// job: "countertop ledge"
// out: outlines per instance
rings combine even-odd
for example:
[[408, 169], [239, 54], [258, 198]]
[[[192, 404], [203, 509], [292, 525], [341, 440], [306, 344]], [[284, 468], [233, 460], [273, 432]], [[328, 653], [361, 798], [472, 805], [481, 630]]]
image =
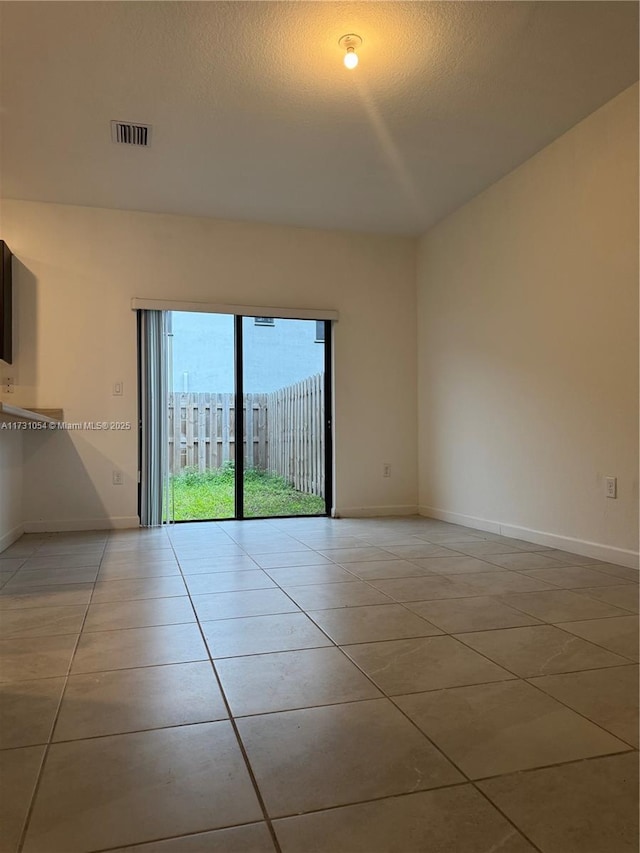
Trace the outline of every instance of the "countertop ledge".
[[4, 402], [0, 402], [0, 422], [19, 423], [27, 423], [31, 422], [36, 423], [58, 423], [63, 421], [64, 417], [63, 410], [56, 408], [24, 408], [8, 404]]

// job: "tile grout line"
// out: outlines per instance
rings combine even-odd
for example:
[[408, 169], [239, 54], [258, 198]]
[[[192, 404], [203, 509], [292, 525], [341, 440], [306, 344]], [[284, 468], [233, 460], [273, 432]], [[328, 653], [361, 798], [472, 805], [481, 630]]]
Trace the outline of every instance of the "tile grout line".
[[[413, 728], [417, 730], [424, 739], [448, 762], [462, 775], [465, 780], [473, 786], [475, 790], [479, 791], [480, 790], [468, 776], [457, 764], [457, 763], [447, 756], [442, 749], [427, 736], [425, 732], [421, 730], [417, 724], [412, 720], [382, 688], [380, 685], [376, 684], [374, 680], [359, 666], [357, 662], [352, 660], [336, 643], [336, 646], [347, 658], [367, 679], [373, 686], [381, 692], [383, 697], [387, 699], [407, 720]], [[518, 835], [523, 837], [529, 841], [538, 853], [542, 853], [536, 844], [534, 844], [523, 831], [518, 828], [515, 823], [494, 804], [480, 791], [480, 793], [507, 821], [515, 830]], [[427, 789], [425, 790], [439, 790], [439, 788]], [[322, 630], [321, 626], [317, 626]], [[286, 594], [285, 590], [282, 591]]]
[[[563, 706], [605, 733], [619, 741], [630, 749], [626, 750], [638, 752], [638, 748], [619, 735], [612, 732], [599, 723], [591, 719], [580, 711], [572, 707], [562, 700], [543, 690], [543, 688], [532, 682], [531, 679], [545, 676], [533, 676], [529, 677], [524, 677], [520, 680], [539, 691], [543, 695], [554, 700]], [[574, 673], [558, 673], [558, 675], [572, 674]], [[611, 667], [614, 669], [627, 665], [620, 665], [617, 667]], [[590, 756], [593, 758], [603, 756]], [[621, 754], [621, 752], [610, 754]], [[602, 671], [600, 670], [590, 670], [593, 671]], [[603, 668], [607, 670], [610, 668]]]
[[[358, 663], [343, 652], [348, 659], [370, 682], [373, 686], [381, 692], [383, 697], [393, 705], [396, 709], [425, 740], [449, 763], [460, 773], [464, 780], [464, 784], [471, 784], [475, 790], [479, 790], [473, 781], [451, 757], [450, 757], [416, 724], [396, 702], [393, 697], [386, 693], [382, 686], [377, 684], [371, 676], [362, 669]], [[525, 833], [521, 830], [499, 809], [494, 804], [494, 806], [515, 830], [517, 834], [529, 840]], [[423, 791], [438, 790], [446, 786], [439, 786], [439, 787], [428, 789], [422, 789]], [[532, 845], [540, 853], [542, 853], [536, 845]], [[417, 793], [413, 791], [409, 793]]]
[[62, 705], [73, 663], [82, 635], [82, 627], [84, 626], [95, 587], [95, 580], [85, 608], [85, 612], [67, 668], [62, 689], [50, 730], [48, 740], [45, 746], [38, 773], [20, 835], [16, 853], [21, 853], [26, 842], [27, 837], [37, 798], [43, 777], [48, 757], [53, 741], [53, 737]]
[[[521, 681], [535, 687], [530, 680], [541, 676], [520, 677], [516, 676], [509, 679], [454, 686], [444, 688], [440, 687], [423, 690], [410, 690], [395, 694], [386, 694], [382, 691], [382, 697], [374, 697], [327, 702], [315, 705], [306, 705], [290, 708], [235, 715], [235, 719], [247, 719], [258, 716], [268, 716], [273, 714], [347, 704], [356, 704], [382, 698], [392, 699], [402, 696], [413, 696], [449, 690], [455, 690], [495, 684], [503, 684]], [[74, 743], [81, 740], [94, 740], [126, 734], [140, 734], [146, 731], [158, 731], [168, 728], [179, 728], [206, 723], [223, 721], [227, 718], [223, 718], [155, 726], [147, 728], [105, 733], [78, 738], [69, 738], [62, 740], [50, 740], [51, 745], [62, 743]], [[198, 660], [173, 663], [152, 664], [142, 667], [122, 668], [114, 670], [102, 670], [77, 674], [80, 676], [118, 672], [126, 672], [132, 669], [150, 669], [194, 663], [210, 663], [211, 658], [203, 658]], [[539, 688], [542, 693], [578, 715], [583, 717], [594, 726], [601, 728], [604, 732], [628, 745], [631, 752], [639, 749], [625, 740], [621, 736], [611, 732], [554, 696]], [[48, 745], [48, 741], [1, 748], [0, 754], [14, 750]], [[624, 664], [593, 670], [584, 670], [556, 674], [561, 675], [581, 674], [583, 672], [599, 672], [604, 670], [626, 668], [630, 664]], [[298, 651], [329, 649], [330, 645], [311, 649], [303, 648], [263, 654], [287, 654]], [[559, 762], [558, 766], [564, 764], [587, 759], [571, 759], [565, 762]], [[74, 675], [48, 677], [72, 679]], [[351, 664], [357, 664], [343, 652]], [[218, 660], [235, 660], [235, 658], [218, 658]], [[255, 657], [260, 655], [236, 656], [239, 657]], [[381, 689], [373, 682], [377, 690]], [[342, 647], [338, 646], [338, 650], [343, 651]], [[24, 682], [14, 682], [19, 685]]]
[[228, 719], [234, 733], [238, 747], [240, 751], [266, 825], [273, 843], [276, 853], [282, 853], [273, 825], [244, 745], [227, 696], [212, 655], [210, 650], [195, 607], [191, 598], [191, 592], [186, 582], [174, 547], [169, 534], [169, 539], [181, 573], [194, 614], [202, 642], [208, 654], [212, 670], [226, 710], [228, 715]]
[[[513, 775], [530, 774], [543, 770], [553, 769], [605, 759], [623, 757], [633, 751], [609, 753], [601, 755], [575, 759], [565, 762], [551, 764], [484, 777], [473, 780], [468, 778], [461, 772], [464, 777], [461, 781], [449, 783], [435, 787], [380, 796], [365, 800], [357, 800], [311, 809], [302, 813], [294, 812], [275, 816], [272, 820], [277, 821], [300, 817], [380, 802], [390, 799], [398, 799], [423, 794], [427, 794], [469, 786], [475, 788], [477, 783], [500, 779]], [[136, 847], [167, 840], [178, 840], [219, 830], [199, 830], [198, 832], [139, 842], [126, 846]], [[263, 821], [250, 821], [250, 822], [226, 826], [219, 829], [229, 829], [252, 825], [260, 825]], [[122, 847], [110, 847], [90, 851], [90, 853], [109, 853]], [[505, 818], [526, 840], [531, 841], [510, 819]], [[491, 806], [502, 814], [498, 806], [478, 789]], [[541, 850], [536, 845], [535, 850]]]
[[[41, 776], [42, 776], [47, 755], [48, 751], [48, 746], [52, 745], [51, 740], [55, 727], [62, 702], [62, 699], [67, 686], [68, 680], [70, 676], [71, 667], [74, 659], [78, 644], [76, 642], [69, 667], [66, 676], [64, 676], [65, 680], [64, 687], [62, 694], [59, 701], [55, 719], [52, 727], [48, 745], [42, 760], [39, 773], [38, 781], [35, 788], [32, 799], [31, 807], [29, 811], [29, 816], [27, 819], [27, 825], [29, 820], [31, 811], [33, 807], [33, 803], [35, 799]], [[231, 710], [226, 700], [226, 694], [225, 694], [218, 676], [213, 658], [210, 655], [210, 661], [217, 679], [219, 687], [225, 700], [225, 704], [229, 713], [229, 720], [233, 723], [234, 718], [232, 714], [231, 715]], [[204, 635], [200, 626], [200, 619], [196, 610], [193, 602], [191, 593], [187, 585], [187, 595], [189, 598], [193, 609], [195, 614], [196, 623], [198, 624], [202, 638], [206, 648], [208, 649], [208, 646], [204, 637]], [[239, 744], [245, 758], [245, 763], [248, 765], [254, 786], [259, 795], [259, 789], [257, 785], [257, 781], [254, 780], [250, 767], [248, 763], [248, 759], [246, 755], [238, 732], [234, 725], [234, 729], [236, 729], [236, 736], [238, 739]], [[399, 604], [404, 607], [404, 609], [411, 613], [412, 615], [417, 616], [422, 619], [428, 624], [430, 624], [427, 619], [419, 614], [417, 614], [406, 606], [407, 603], [403, 602], [399, 602], [395, 600], [389, 596], [386, 596], [390, 599], [388, 603], [394, 603]], [[346, 658], [352, 663], [359, 669], [359, 668], [355, 662], [351, 660], [348, 656], [343, 650], [341, 646], [340, 646], [332, 640], [332, 638], [328, 636], [321, 626], [318, 626], [321, 631], [327, 636], [332, 646], [337, 647], [341, 651], [342, 651]], [[581, 761], [593, 760], [600, 757], [607, 757], [605, 756], [595, 756], [584, 759], [576, 759], [569, 762], [562, 762], [556, 765], [545, 765], [545, 767], [552, 766], [562, 766], [568, 763], [575, 763]], [[85, 616], [83, 622], [83, 627], [86, 620], [87, 612], [92, 600], [93, 594], [98, 578], [96, 578], [96, 581], [92, 583], [92, 587], [93, 587], [90, 599], [86, 606], [85, 612]], [[636, 662], [630, 661], [627, 663], [618, 664], [613, 667], [606, 667], [598, 668], [594, 671], [598, 671], [602, 669], [617, 668], [624, 666], [632, 665]], [[284, 589], [275, 581], [276, 587], [280, 589], [290, 600], [292, 600], [296, 607], [300, 607], [299, 606], [295, 600], [291, 598], [287, 591]], [[359, 582], [366, 583], [369, 587], [372, 584], [369, 584], [367, 579], [360, 578], [356, 575], [353, 575], [355, 580]], [[305, 609], [300, 608], [300, 612], [307, 616], [310, 620], [316, 624], [313, 619], [314, 618], [308, 614], [310, 613], [304, 610]], [[381, 691], [385, 698], [389, 699], [396, 708], [398, 707], [393, 700], [394, 699], [383, 692], [385, 691]], [[182, 569], [178, 559], [178, 564], [180, 572], [186, 587], [186, 581]], [[366, 673], [363, 673], [367, 679], [371, 681], [372, 685], [373, 683], [377, 690], [378, 687], [373, 680], [369, 678]], [[448, 632], [444, 632], [441, 634], [431, 636], [452, 636]], [[390, 551], [390, 558], [397, 559], [402, 559], [404, 558], [393, 555]], [[525, 683], [529, 683], [525, 679], [515, 675], [513, 677], [519, 680], [525, 681]], [[514, 571], [514, 570], [503, 568], [505, 567], [499, 567], [501, 571]], [[345, 566], [340, 566], [344, 569], [351, 574], [354, 574]], [[427, 736], [418, 728], [418, 729], [425, 738], [431, 742]], [[325, 610], [344, 609], [346, 608], [325, 608]], [[262, 567], [258, 566], [256, 567], [262, 571], [268, 572], [269, 570], [262, 569]], [[609, 732], [605, 729], [602, 730], [607, 732], [607, 733], [615, 737], [618, 737], [612, 734], [614, 733]], [[546, 621], [541, 624], [546, 624], [555, 625], [555, 623], [546, 622]], [[226, 621], [224, 620], [204, 620], [205, 622], [212, 621]], [[610, 755], [617, 755], [624, 754], [624, 752], [622, 753], [617, 752]], [[575, 635], [571, 634], [571, 632], [566, 632], [570, 636], [575, 638]], [[27, 826], [25, 824], [24, 833], [26, 837]], [[295, 651], [293, 650], [285, 650], [279, 653], [285, 653], [289, 651]], [[120, 602], [104, 602], [110, 604], [115, 604]], [[486, 657], [481, 653], [474, 649], [477, 654], [481, 654], [481, 656]], [[343, 806], [343, 803], [339, 806], [331, 807], [333, 808], [339, 808]], [[448, 761], [452, 761], [443, 753], [442, 753]], [[489, 800], [488, 800], [494, 808], [498, 808]], [[627, 614], [619, 614], [619, 616], [624, 615], [634, 615], [631, 613]], [[583, 620], [564, 620], [567, 621], [585, 621]], [[550, 696], [542, 691], [541, 691], [546, 697]], [[597, 617], [598, 620], [604, 618], [608, 618], [606, 617]], [[589, 720], [593, 725], [599, 725], [592, 722], [594, 721]], [[311, 550], [315, 553], [319, 553], [312, 548]], [[331, 561], [330, 562], [335, 564], [331, 558], [327, 558]], [[540, 768], [531, 768], [531, 770], [542, 769]], [[248, 553], [248, 558], [254, 560]], [[428, 575], [423, 576], [433, 576], [433, 572]], [[214, 594], [225, 594], [225, 592], [220, 593], [211, 593]], [[149, 600], [149, 599], [133, 599], [136, 600]], [[330, 703], [333, 704], [347, 704], [345, 703]], [[394, 796], [404, 796], [405, 794], [399, 795], [391, 795]], [[307, 584], [307, 586], [312, 586], [316, 584]], [[184, 624], [182, 623], [168, 623], [171, 624]], [[324, 706], [310, 706], [313, 707], [326, 707]], [[440, 788], [434, 789], [427, 789], [430, 790], [439, 790]], [[499, 776], [507, 775], [509, 774], [499, 774]], [[229, 617], [232, 618], [244, 618], [242, 617]], [[112, 629], [115, 630], [127, 630], [125, 629]], [[558, 700], [554, 700], [560, 702], [560, 704], [565, 704]], [[473, 786], [473, 780], [469, 780]], [[155, 627], [153, 626], [141, 626], [144, 627]], [[377, 547], [375, 544], [370, 547]], [[569, 568], [569, 566], [560, 566], [563, 567]], [[371, 606], [369, 605], [358, 605], [361, 606]], [[100, 633], [98, 632], [87, 632], [90, 633]], [[416, 691], [419, 692], [429, 692], [427, 691]], [[554, 590], [547, 590], [550, 591], [555, 591], [556, 589], [555, 587]], [[228, 590], [232, 593], [236, 591]], [[81, 636], [79, 634], [78, 643]], [[455, 762], [451, 762], [454, 766], [455, 766]], [[254, 715], [244, 715], [247, 716], [256, 716]], [[488, 778], [497, 778], [495, 777], [485, 777]], [[436, 599], [437, 602], [442, 599]], [[160, 665], [168, 665], [166, 664], [157, 664]], [[365, 802], [371, 802], [370, 800], [368, 801], [362, 801]], [[280, 529], [276, 525], [276, 529]], [[491, 661], [491, 662], [495, 664], [495, 661]], [[584, 671], [585, 670], [580, 670], [577, 672]], [[435, 748], [438, 749], [438, 747], [434, 745]], [[240, 593], [244, 590], [239, 590]], [[375, 591], [380, 592], [380, 589]], [[610, 618], [617, 618], [615, 617], [607, 617]], [[405, 639], [412, 639], [410, 638], [402, 638]], [[356, 645], [354, 644], [346, 644], [349, 645]], [[442, 787], [449, 787], [447, 786], [439, 786]], [[21, 842], [24, 843], [24, 838]], [[624, 582], [620, 579], [622, 584]], [[371, 588], [376, 589], [375, 586]], [[157, 599], [150, 599], [155, 601]], [[359, 700], [354, 700], [355, 702], [359, 701]], [[574, 713], [580, 713], [575, 711], [574, 711]], [[470, 555], [463, 555], [466, 556], [472, 556]], [[184, 623], [187, 624], [193, 624], [191, 623]], [[352, 804], [345, 804], [348, 805], [354, 805]], [[381, 550], [385, 550], [382, 547]], [[409, 559], [408, 562], [412, 562]], [[626, 584], [630, 586], [630, 583]], [[384, 595], [386, 593], [380, 593]], [[470, 597], [469, 595], [464, 597]], [[385, 605], [388, 602], [384, 602]], [[110, 630], [109, 628], [104, 630]], [[464, 633], [463, 631], [458, 633]], [[595, 642], [594, 645], [598, 645]], [[487, 660], [491, 660], [489, 657]], [[556, 697], [550, 697], [554, 699]], [[383, 797], [378, 799], [384, 799]], [[266, 814], [266, 808], [264, 813]], [[32, 608], [26, 608], [29, 609], [34, 609]], [[145, 842], [139, 842], [142, 843], [147, 843]], [[243, 548], [241, 545], [239, 547]], [[341, 565], [340, 563], [336, 565]], [[229, 571], [234, 571], [233, 569]], [[63, 584], [59, 586], [64, 586]], [[476, 597], [478, 594], [476, 592]], [[81, 627], [81, 632], [83, 629]], [[382, 640], [378, 642], [383, 642]], [[535, 686], [534, 684], [530, 686]], [[146, 731], [145, 729], [141, 731]], [[177, 837], [182, 837], [181, 835]], [[114, 847], [110, 849], [115, 849]], [[510, 670], [506, 670], [507, 672]], [[484, 781], [484, 777], [483, 779], [482, 781]], [[582, 716], [581, 714], [578, 715]], [[489, 798], [484, 797], [487, 799]], [[267, 819], [268, 821], [268, 814]], [[170, 542], [170, 536], [169, 539]], [[175, 554], [175, 549], [174, 552]], [[489, 561], [484, 561], [487, 562]], [[490, 596], [493, 597], [495, 596]], [[529, 615], [531, 614], [526, 614]], [[246, 618], [248, 617], [243, 617]], [[433, 626], [436, 627], [438, 626]], [[60, 676], [55, 676], [58, 677]], [[534, 677], [536, 676], [531, 676]], [[486, 682], [489, 683], [491, 682]], [[360, 700], [361, 701], [365, 700]], [[569, 706], [564, 706], [567, 707]], [[293, 710], [295, 709], [290, 709]], [[574, 709], [569, 709], [572, 710]], [[277, 712], [272, 712], [275, 713]], [[587, 719], [589, 718], [584, 718]], [[462, 774], [465, 775], [467, 774]]]
[[[198, 830], [197, 832], [184, 834], [175, 836], [168, 836], [161, 838], [156, 838], [146, 841], [136, 842], [127, 845], [126, 850], [132, 849], [141, 848], [150, 844], [160, 844], [166, 841], [179, 841], [188, 838], [192, 838], [205, 835], [214, 832], [230, 830], [252, 826], [261, 826], [263, 821], [251, 821], [239, 824], [233, 824], [217, 829], [213, 829]], [[95, 848], [90, 851], [86, 851], [86, 853], [109, 853], [121, 851], [124, 848], [119, 847]]]
[[[376, 684], [372, 678], [354, 661], [334, 642], [314, 620], [308, 614], [301, 610], [317, 626], [328, 638], [335, 648], [342, 652], [345, 656], [364, 676], [372, 685], [375, 689], [379, 690], [383, 698], [390, 702], [408, 721], [414, 729], [416, 729], [425, 740], [432, 745], [433, 748], [463, 776], [465, 782], [473, 785], [474, 789], [479, 790], [464, 772], [459, 768], [457, 764], [452, 760], [441, 750], [439, 746], [432, 741], [417, 725], [414, 721], [409, 718], [405, 713], [393, 700], [380, 686]], [[527, 837], [507, 816], [502, 813], [502, 811], [495, 806], [492, 806], [498, 810], [519, 835], [527, 839]], [[358, 803], [349, 803], [347, 804], [341, 804], [335, 807], [336, 808], [346, 805], [354, 805]], [[443, 787], [449, 787], [447, 786], [440, 786], [439, 788], [425, 789], [422, 790], [438, 790]], [[536, 851], [541, 852], [537, 846], [533, 845]], [[280, 853], [280, 847], [278, 843], [277, 850]], [[286, 595], [289, 595], [285, 590], [281, 588]], [[275, 831], [271, 826], [271, 828], [275, 837]], [[373, 802], [371, 800], [361, 802]], [[379, 701], [377, 700], [365, 700], [368, 701]], [[409, 793], [416, 793], [415, 790]], [[324, 707], [322, 706], [313, 706], [316, 707]], [[220, 684], [221, 690], [222, 688], [222, 684]], [[343, 705], [347, 703], [339, 703]], [[281, 712], [273, 712], [277, 714]], [[382, 800], [386, 798], [378, 798]], [[304, 812], [306, 814], [312, 812]], [[257, 786], [257, 780], [256, 782], [256, 788]], [[231, 712], [230, 706], [229, 711]], [[212, 663], [213, 665], [213, 658]]]
[[[417, 725], [397, 704], [394, 700], [394, 698], [384, 691], [382, 687], [375, 682], [359, 665], [359, 664], [348, 655], [341, 646], [336, 643], [336, 645], [345, 655], [361, 672], [372, 684], [375, 688], [380, 690], [384, 697], [388, 699], [412, 724], [432, 745], [436, 749], [443, 755], [446, 760], [451, 762], [462, 775], [472, 784], [475, 789], [479, 791], [484, 798], [495, 808], [499, 808], [477, 787], [474, 780], [470, 779], [453, 760], [430, 739]], [[574, 710], [565, 705], [563, 702], [558, 702], [570, 711], [577, 714], [585, 720], [610, 736], [618, 740], [624, 745], [629, 746], [628, 750], [620, 752], [610, 753], [613, 755], [625, 754], [630, 751], [635, 751], [634, 747], [628, 744], [623, 740], [599, 725], [600, 724], [595, 723]], [[484, 654], [475, 649], [470, 649], [483, 657], [489, 662], [503, 669], [512, 675], [513, 679], [506, 679], [505, 682], [517, 681], [528, 684], [524, 677], [522, 677], [492, 660]], [[561, 766], [568, 763], [573, 763], [576, 761], [590, 760], [590, 758], [605, 757], [603, 756], [592, 756], [586, 759], [576, 759], [569, 762], [560, 762], [555, 765], [543, 765], [546, 766]], [[424, 619], [424, 621], [429, 625], [433, 625], [428, 620], [406, 607], [404, 602], [394, 602], [404, 607], [407, 611]], [[443, 634], [437, 635], [433, 635], [430, 637], [426, 637], [414, 638], [417, 639], [430, 639], [439, 636], [448, 636], [455, 640], [458, 639], [448, 632], [444, 632]], [[499, 809], [498, 809], [509, 822], [519, 832], [533, 844], [533, 843], [523, 831], [519, 830], [513, 822]], [[301, 608], [302, 611], [325, 633], [321, 625], [317, 624], [309, 612]], [[368, 583], [368, 579], [358, 578], [359, 581], [365, 583], [373, 589], [377, 588]], [[555, 697], [551, 697], [539, 688], [535, 688], [543, 695], [556, 701]], [[424, 692], [432, 692], [430, 691], [416, 691], [415, 693], [409, 694], [401, 694], [404, 695], [415, 695]], [[486, 777], [489, 778], [496, 778], [509, 774], [499, 774], [495, 777]], [[348, 571], [350, 570], [347, 567], [342, 564], [337, 564]], [[349, 609], [349, 605], [345, 608], [329, 608], [332, 609]], [[501, 681], [496, 682], [482, 682], [485, 683], [504, 683]], [[504, 571], [509, 572], [514, 571], [510, 569], [503, 569]], [[286, 594], [289, 593], [281, 587], [282, 591]], [[464, 686], [480, 686], [478, 685], [461, 685]], [[344, 644], [347, 645], [361, 645], [356, 643], [357, 644]], [[629, 665], [627, 664], [620, 664], [616, 666]], [[441, 688], [444, 689], [456, 689], [455, 688]], [[367, 605], [354, 605], [357, 606], [369, 606]], [[571, 632], [565, 632], [570, 634], [570, 636], [576, 636], [569, 633]], [[540, 624], [552, 624], [544, 622]], [[480, 779], [476, 781], [484, 781], [484, 779]], [[390, 641], [381, 641], [378, 642], [392, 642]], [[396, 601], [390, 597], [391, 601]], [[628, 662], [631, 664], [634, 662], [630, 661]], [[404, 639], [412, 639], [410, 638], [401, 638]], [[494, 629], [498, 631], [502, 629]], [[538, 851], [538, 847], [534, 845]], [[315, 707], [322, 707], [320, 706], [312, 706]], [[542, 769], [540, 768], [532, 768], [535, 769]], [[489, 597], [495, 597], [490, 595], [489, 595]], [[409, 559], [408, 562], [412, 562]], [[367, 562], [366, 560], [361, 562]], [[430, 575], [424, 575], [428, 577]], [[529, 613], [524, 615], [530, 615]], [[432, 627], [438, 627], [437, 625]], [[535, 686], [534, 684], [529, 686]]]
[[[627, 657], [626, 655], [619, 652], [615, 652], [601, 644], [593, 640], [584, 638], [562, 627], [560, 623], [553, 623], [552, 626], [563, 632], [573, 639], [581, 640], [584, 642], [589, 643], [609, 653], [617, 656], [623, 658], [624, 663], [638, 665], [638, 661]], [[597, 620], [573, 620], [576, 621], [600, 621], [599, 619]], [[604, 617], [605, 619], [612, 618], [621, 618], [619, 617]], [[563, 624], [566, 622], [572, 620], [563, 620]], [[547, 673], [550, 675], [554, 673]]]

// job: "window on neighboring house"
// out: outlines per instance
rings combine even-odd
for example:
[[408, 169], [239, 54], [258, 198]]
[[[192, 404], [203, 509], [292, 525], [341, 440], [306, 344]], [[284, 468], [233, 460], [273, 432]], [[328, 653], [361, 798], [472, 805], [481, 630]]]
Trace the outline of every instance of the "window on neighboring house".
[[274, 317], [254, 317], [254, 324], [257, 326], [274, 326]]
[[321, 343], [325, 343], [325, 321], [316, 321], [315, 342]]

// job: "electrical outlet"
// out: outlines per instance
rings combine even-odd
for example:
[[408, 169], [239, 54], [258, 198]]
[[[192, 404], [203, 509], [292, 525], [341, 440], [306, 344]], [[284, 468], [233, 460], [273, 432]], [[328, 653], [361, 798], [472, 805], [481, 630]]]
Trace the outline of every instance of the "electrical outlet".
[[391, 477], [391, 464], [389, 463], [383, 463], [383, 478], [387, 478]]
[[607, 498], [617, 499], [617, 478], [612, 476], [607, 476], [604, 478], [605, 486], [605, 494]]
[[3, 381], [3, 392], [9, 394], [14, 393], [14, 381], [13, 377], [6, 376]]
[[123, 394], [123, 383], [122, 381], [118, 381], [113, 384], [113, 390], [112, 392], [113, 396], [122, 396]]
[[113, 470], [112, 475], [112, 479], [113, 485], [123, 485], [123, 475], [121, 471], [117, 470]]

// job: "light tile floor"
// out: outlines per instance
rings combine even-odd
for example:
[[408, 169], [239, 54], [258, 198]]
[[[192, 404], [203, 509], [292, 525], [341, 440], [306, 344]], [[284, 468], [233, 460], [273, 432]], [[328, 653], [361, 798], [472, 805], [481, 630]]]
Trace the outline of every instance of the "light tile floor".
[[25, 536], [0, 556], [0, 853], [275, 853], [487, 853], [637, 853], [638, 572], [622, 567], [441, 522], [414, 517], [364, 520], [295, 519], [179, 525], [172, 529]]

